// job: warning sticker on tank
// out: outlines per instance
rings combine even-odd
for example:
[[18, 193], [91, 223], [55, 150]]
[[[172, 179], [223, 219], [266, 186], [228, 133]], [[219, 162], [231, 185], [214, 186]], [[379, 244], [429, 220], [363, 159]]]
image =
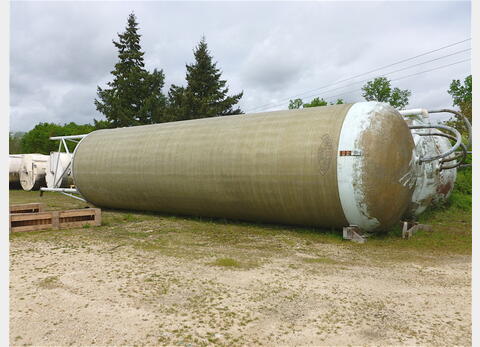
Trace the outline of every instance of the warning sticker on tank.
[[362, 156], [362, 151], [358, 150], [340, 150], [339, 152], [339, 156]]

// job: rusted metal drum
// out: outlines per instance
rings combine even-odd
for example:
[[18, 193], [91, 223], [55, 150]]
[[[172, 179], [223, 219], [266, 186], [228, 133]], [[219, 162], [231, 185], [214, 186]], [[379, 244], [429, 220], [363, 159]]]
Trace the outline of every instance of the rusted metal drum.
[[407, 125], [398, 111], [386, 104], [374, 102], [361, 103], [201, 119], [142, 126], [94, 131], [80, 141], [74, 153], [72, 173], [76, 187], [86, 200], [98, 206], [122, 209], [158, 211], [177, 214], [229, 218], [242, 220], [337, 228], [354, 224], [367, 231], [385, 230], [398, 221], [410, 202], [415, 182], [414, 167], [414, 143]]
[[[71, 153], [59, 152], [51, 152], [48, 160], [46, 172], [46, 186], [49, 188], [63, 188], [70, 187], [70, 185], [73, 185], [73, 179], [71, 176], [71, 168], [70, 164], [73, 155]], [[65, 170], [65, 174], [60, 180], [60, 177]]]
[[21, 188], [20, 181], [20, 171], [23, 154], [15, 154], [13, 155], [9, 155], [9, 188], [12, 189], [19, 189]]
[[38, 190], [42, 187], [46, 186], [45, 177], [47, 164], [49, 156], [40, 154], [24, 154], [22, 160], [20, 172], [20, 183], [23, 189], [28, 191], [33, 190]]

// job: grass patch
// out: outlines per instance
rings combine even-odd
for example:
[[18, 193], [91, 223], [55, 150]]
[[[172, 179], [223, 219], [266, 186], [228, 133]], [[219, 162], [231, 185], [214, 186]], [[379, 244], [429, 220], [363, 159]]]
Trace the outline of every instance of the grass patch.
[[230, 267], [234, 267], [238, 268], [242, 266], [241, 265], [237, 260], [230, 258], [219, 258], [210, 264], [215, 266]]
[[63, 285], [58, 277], [59, 276], [49, 276], [39, 281], [38, 286], [42, 288], [49, 289], [59, 288], [63, 287]]
[[[392, 251], [392, 257], [395, 257], [396, 252], [408, 250], [422, 252], [422, 255], [429, 256], [437, 254], [455, 254], [470, 255], [472, 251], [472, 177], [471, 168], [463, 168], [457, 171], [457, 179], [455, 183], [454, 189], [448, 201], [440, 205], [430, 206], [424, 213], [419, 216], [418, 221], [423, 224], [428, 224], [432, 226], [432, 232], [423, 231], [417, 232], [410, 240], [403, 240], [401, 237], [401, 229], [400, 225], [396, 226], [386, 234], [379, 234], [372, 236], [366, 244], [366, 248], [372, 247], [377, 248], [382, 247], [383, 249]], [[403, 252], [403, 255], [408, 256], [408, 253]]]
[[[235, 268], [251, 268], [267, 263], [272, 259], [293, 256], [299, 252], [306, 254], [306, 258], [319, 260], [304, 260], [307, 262], [328, 264], [336, 262], [331, 259], [319, 257], [318, 248], [325, 244], [335, 245], [351, 251], [354, 258], [362, 264], [366, 258], [380, 261], [392, 259], [409, 261], [417, 257], [432, 258], [441, 254], [471, 254], [471, 197], [468, 193], [468, 178], [460, 178], [466, 175], [459, 170], [459, 182], [448, 204], [430, 209], [420, 216], [420, 222], [433, 225], [433, 232], [418, 232], [409, 240], [402, 239], [400, 225], [393, 228], [389, 233], [372, 235], [366, 244], [360, 245], [342, 240], [341, 230], [254, 223], [221, 219], [179, 216], [149, 212], [102, 209], [102, 226], [91, 227], [87, 234], [82, 227], [60, 231], [52, 230], [23, 233], [10, 233], [10, 240], [46, 241], [56, 246], [67, 250], [104, 242], [107, 250], [120, 244], [138, 251], [157, 252], [162, 255], [175, 257], [190, 261], [202, 261], [202, 259], [215, 259], [220, 253], [229, 257], [217, 259], [212, 265]], [[15, 191], [11, 190], [10, 195], [10, 204], [21, 203], [40, 202], [45, 204], [47, 210], [82, 208], [89, 204], [55, 193], [45, 193], [41, 198], [37, 192]]]

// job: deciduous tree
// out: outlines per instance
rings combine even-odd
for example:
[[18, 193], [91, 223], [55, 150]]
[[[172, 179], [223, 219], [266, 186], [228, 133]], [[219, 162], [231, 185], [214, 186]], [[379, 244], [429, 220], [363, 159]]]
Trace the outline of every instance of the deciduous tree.
[[[448, 92], [452, 97], [453, 101], [453, 105], [459, 107], [461, 112], [472, 122], [472, 75], [468, 75], [464, 80], [463, 85], [460, 80], [453, 80], [450, 85]], [[465, 125], [463, 121], [453, 117], [446, 123], [454, 127], [464, 134], [465, 134], [467, 130]]]
[[[58, 141], [53, 141], [48, 138], [54, 136], [77, 135], [90, 133], [96, 128], [90, 124], [79, 125], [73, 122], [63, 125], [45, 122], [37, 124], [34, 128], [23, 135], [21, 141], [22, 149], [23, 153], [35, 153], [48, 154], [53, 151], [58, 151]], [[74, 145], [69, 142], [70, 150], [74, 150]]]
[[345, 103], [343, 99], [337, 99], [336, 103], [331, 102], [329, 103], [322, 98], [316, 97], [309, 102], [311, 103], [303, 103], [303, 100], [299, 98], [292, 100], [289, 101], [289, 105], [288, 108], [291, 109], [296, 109], [314, 107], [330, 105], [339, 104], [343, 104]]
[[409, 97], [411, 96], [411, 92], [408, 90], [402, 90], [396, 87], [392, 89], [390, 80], [385, 77], [378, 77], [371, 81], [368, 81], [362, 88], [363, 93], [363, 97], [368, 101], [375, 101], [388, 103], [395, 108], [399, 109], [403, 109], [408, 103]]

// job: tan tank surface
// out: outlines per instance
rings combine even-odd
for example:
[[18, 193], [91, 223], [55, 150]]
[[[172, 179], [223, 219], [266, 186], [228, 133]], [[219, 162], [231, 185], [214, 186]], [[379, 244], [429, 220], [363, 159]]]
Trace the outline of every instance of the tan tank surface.
[[20, 183], [23, 189], [27, 191], [41, 189], [39, 188], [46, 186], [45, 178], [47, 163], [49, 156], [40, 154], [24, 154], [22, 160], [20, 172]]
[[76, 147], [73, 160], [73, 174], [75, 186], [85, 199], [98, 206], [123, 209], [147, 210], [187, 215], [219, 217], [253, 221], [280, 223], [310, 226], [337, 227], [356, 225], [367, 231], [385, 230], [398, 221], [411, 199], [415, 177], [412, 173], [414, 164], [413, 155], [414, 145], [410, 131], [399, 113], [388, 105], [375, 102], [351, 104], [233, 116], [218, 117], [135, 127], [101, 130], [90, 133]]

